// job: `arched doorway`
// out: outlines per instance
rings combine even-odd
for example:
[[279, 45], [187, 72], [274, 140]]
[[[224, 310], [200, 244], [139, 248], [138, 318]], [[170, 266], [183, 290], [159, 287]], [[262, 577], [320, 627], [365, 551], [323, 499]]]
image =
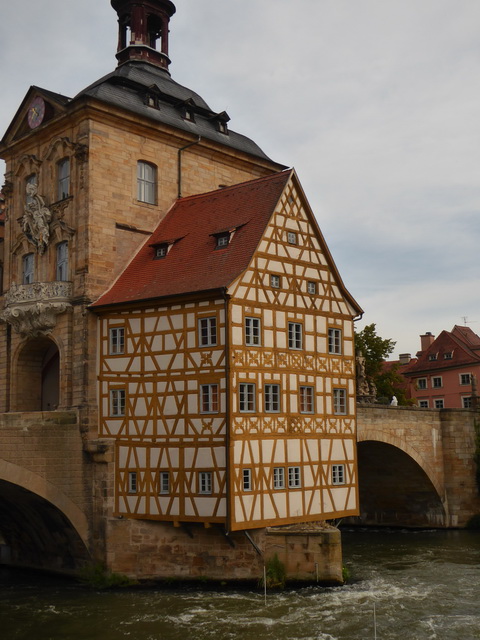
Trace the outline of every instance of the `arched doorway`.
[[49, 338], [36, 338], [27, 342], [23, 347], [18, 357], [17, 364], [15, 403], [14, 411], [51, 411], [57, 409], [60, 403], [60, 357], [57, 345]]

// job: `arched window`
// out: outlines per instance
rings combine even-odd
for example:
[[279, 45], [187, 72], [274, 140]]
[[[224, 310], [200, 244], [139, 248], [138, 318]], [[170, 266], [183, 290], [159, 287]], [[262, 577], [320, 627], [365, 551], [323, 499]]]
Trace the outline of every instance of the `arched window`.
[[67, 198], [70, 194], [70, 158], [64, 158], [57, 163], [57, 199], [60, 200]]
[[65, 241], [58, 244], [56, 248], [56, 281], [68, 281], [68, 243]]
[[151, 204], [156, 204], [156, 193], [157, 171], [155, 165], [140, 160], [137, 165], [137, 197], [139, 201]]

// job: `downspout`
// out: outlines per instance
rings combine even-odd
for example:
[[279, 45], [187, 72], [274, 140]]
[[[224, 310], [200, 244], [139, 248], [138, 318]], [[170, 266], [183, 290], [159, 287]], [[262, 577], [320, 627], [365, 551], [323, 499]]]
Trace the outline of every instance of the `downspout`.
[[200, 143], [201, 141], [201, 136], [198, 136], [197, 140], [186, 145], [178, 150], [178, 190], [178, 199], [182, 198], [182, 152], [191, 147]]
[[225, 461], [226, 467], [225, 471], [226, 475], [226, 526], [225, 530], [227, 537], [230, 533], [231, 512], [230, 505], [230, 440], [230, 428], [231, 418], [230, 413], [231, 409], [230, 396], [230, 326], [228, 312], [229, 314], [229, 296], [225, 287], [223, 291], [224, 304], [225, 344], [225, 395], [226, 399], [225, 404], [225, 440], [226, 456]]

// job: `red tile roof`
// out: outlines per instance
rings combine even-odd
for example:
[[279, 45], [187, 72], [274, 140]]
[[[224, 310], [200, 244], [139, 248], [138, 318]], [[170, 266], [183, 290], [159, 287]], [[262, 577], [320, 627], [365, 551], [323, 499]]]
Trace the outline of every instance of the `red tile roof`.
[[[219, 289], [229, 286], [247, 267], [261, 239], [272, 214], [293, 171], [289, 170], [266, 177], [207, 193], [184, 198], [177, 201], [153, 233], [109, 290], [94, 303], [92, 307], [148, 300], [163, 297]], [[216, 249], [216, 235], [227, 230], [236, 230], [227, 248]], [[155, 259], [155, 245], [173, 242], [166, 258]]]
[[[478, 365], [480, 362], [480, 337], [473, 332], [469, 327], [463, 326], [455, 325], [451, 332], [446, 331], [442, 331], [430, 346], [425, 350], [418, 353], [416, 362], [409, 364], [407, 369], [401, 371], [404, 375], [411, 376], [417, 375], [421, 373], [459, 367], [463, 367], [469, 364], [474, 364]], [[446, 353], [451, 355], [451, 357], [445, 358]], [[436, 356], [436, 359], [431, 360], [430, 356]]]

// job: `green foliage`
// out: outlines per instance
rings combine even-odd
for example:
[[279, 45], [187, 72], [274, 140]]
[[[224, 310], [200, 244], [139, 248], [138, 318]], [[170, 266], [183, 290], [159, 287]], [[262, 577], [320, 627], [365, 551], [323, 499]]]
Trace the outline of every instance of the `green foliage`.
[[[284, 589], [286, 582], [286, 570], [284, 565], [277, 556], [276, 552], [275, 555], [266, 562], [266, 584], [267, 588]], [[262, 586], [265, 586], [262, 578]]]
[[129, 587], [138, 584], [137, 581], [130, 578], [122, 574], [109, 572], [102, 563], [96, 563], [85, 567], [80, 571], [79, 578], [83, 584], [94, 589], [107, 589], [123, 587]]
[[376, 330], [376, 326], [373, 322], [359, 332], [355, 332], [355, 349], [361, 351], [366, 360], [365, 367], [367, 377], [374, 380], [381, 372], [383, 362], [392, 352], [395, 346], [396, 342], [390, 339], [384, 339], [377, 335]]
[[400, 365], [397, 363], [391, 366], [388, 371], [380, 372], [374, 379], [377, 390], [377, 398], [385, 398], [384, 404], [389, 404], [391, 400], [392, 396], [396, 396], [399, 405], [407, 406], [415, 404], [414, 400], [407, 397], [406, 392], [405, 382], [399, 372]]
[[344, 584], [348, 583], [349, 582], [351, 578], [351, 574], [349, 570], [346, 566], [343, 566], [342, 569], [342, 577]]

